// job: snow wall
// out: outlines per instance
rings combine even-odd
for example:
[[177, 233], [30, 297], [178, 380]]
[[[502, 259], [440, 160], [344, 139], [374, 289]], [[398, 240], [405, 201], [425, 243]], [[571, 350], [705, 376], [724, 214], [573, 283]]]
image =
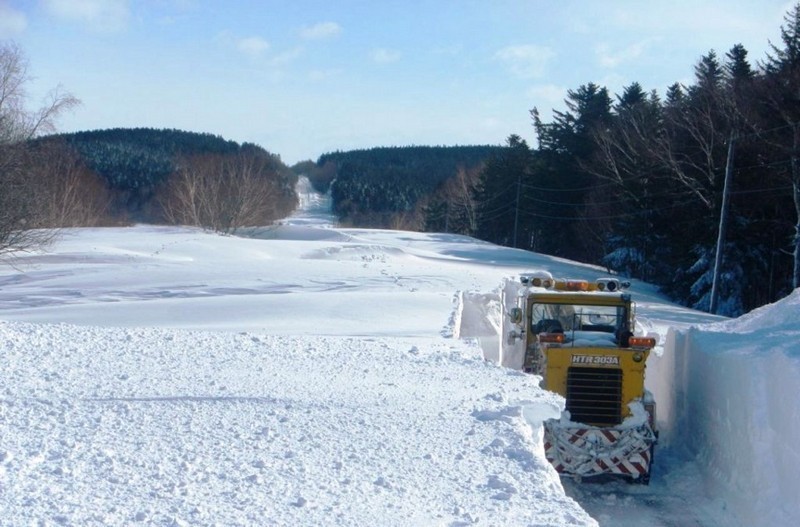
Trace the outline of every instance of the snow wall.
[[725, 506], [745, 525], [796, 525], [800, 517], [800, 480], [796, 474], [800, 463], [800, 294], [798, 289], [790, 296], [775, 304], [758, 309], [738, 319], [677, 331], [668, 332], [662, 356], [648, 367], [648, 378], [658, 404], [658, 419], [662, 432], [662, 443], [690, 453], [699, 465], [710, 494], [726, 502]]
[[513, 369], [522, 369], [524, 358], [524, 343], [520, 340], [508, 340], [509, 329], [503, 313], [516, 305], [517, 294], [522, 287], [516, 278], [506, 277], [496, 291], [489, 293], [480, 293], [468, 291], [458, 293], [454, 324], [454, 337], [461, 339], [474, 339], [480, 344], [485, 359]]
[[486, 293], [466, 292], [462, 291], [458, 293], [456, 301], [457, 305], [453, 326], [455, 339], [476, 340], [481, 348], [485, 359], [496, 363], [500, 363], [500, 352], [499, 339], [501, 312], [499, 293]]
[[[795, 472], [800, 465], [800, 289], [780, 302], [761, 308], [734, 320], [699, 326], [686, 330], [664, 329], [662, 353], [652, 353], [648, 361], [646, 384], [657, 402], [657, 416], [661, 446], [688, 453], [700, 467], [708, 493], [744, 525], [800, 525], [800, 481]], [[510, 302], [515, 292], [510, 281], [506, 281], [498, 290], [489, 294], [459, 292], [454, 326], [456, 338], [475, 338], [481, 345], [486, 359], [517, 369], [521, 366], [516, 353], [501, 349], [498, 337], [504, 334], [501, 304]]]

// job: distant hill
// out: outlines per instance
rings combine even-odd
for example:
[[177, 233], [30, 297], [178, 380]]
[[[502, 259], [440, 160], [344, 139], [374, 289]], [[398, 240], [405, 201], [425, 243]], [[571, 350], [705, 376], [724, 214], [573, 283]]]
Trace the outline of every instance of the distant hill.
[[247, 150], [256, 151], [271, 157], [276, 169], [286, 177], [293, 177], [277, 155], [270, 154], [257, 145], [246, 143], [241, 144], [207, 133], [199, 133], [170, 129], [132, 128], [117, 128], [104, 130], [85, 131], [47, 136], [36, 141], [64, 141], [78, 153], [88, 168], [106, 180], [117, 201], [116, 206], [120, 214], [126, 213], [138, 220], [149, 221], [157, 218], [151, 203], [159, 187], [164, 184], [176, 170], [182, 157], [211, 154], [230, 155]]
[[397, 216], [414, 210], [421, 198], [431, 195], [442, 183], [456, 175], [459, 169], [473, 169], [480, 166], [494, 154], [500, 153], [502, 146], [430, 146], [384, 147], [322, 154], [312, 168], [303, 163], [303, 168], [309, 171], [308, 175], [317, 190], [326, 191], [330, 188], [334, 211], [343, 224], [376, 227], [391, 227]]

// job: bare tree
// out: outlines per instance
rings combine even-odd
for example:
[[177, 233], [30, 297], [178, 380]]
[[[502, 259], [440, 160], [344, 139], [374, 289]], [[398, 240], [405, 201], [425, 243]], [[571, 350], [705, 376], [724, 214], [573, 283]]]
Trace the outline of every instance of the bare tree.
[[421, 211], [417, 210], [410, 210], [391, 213], [388, 218], [388, 224], [390, 229], [396, 230], [419, 231], [424, 222]]
[[800, 288], [800, 91], [798, 87], [800, 83], [800, 2], [784, 16], [784, 23], [781, 27], [781, 35], [782, 47], [771, 44], [772, 49], [763, 67], [765, 74], [761, 84], [760, 97], [767, 114], [773, 123], [779, 124], [780, 139], [768, 141], [774, 146], [778, 148], [789, 157], [790, 164], [788, 172], [794, 205], [795, 221], [792, 252], [794, 261], [792, 275], [792, 288]]
[[165, 219], [170, 223], [180, 225], [206, 226], [207, 220], [202, 216], [208, 205], [204, 201], [212, 191], [208, 180], [212, 177], [214, 171], [212, 159], [207, 156], [195, 156], [181, 159], [178, 163], [179, 168], [171, 177], [167, 186], [160, 194], [158, 199], [161, 205]]
[[38, 110], [30, 111], [26, 109], [27, 96], [24, 88], [29, 79], [27, 71], [28, 65], [20, 49], [15, 44], [0, 44], [0, 256], [15, 251], [32, 249], [50, 241], [55, 232], [33, 228], [41, 223], [41, 210], [37, 207], [35, 185], [26, 172], [29, 158], [27, 141], [40, 134], [54, 130], [55, 118], [64, 111], [79, 104], [76, 98], [58, 88], [51, 92], [45, 102]]
[[460, 224], [458, 231], [464, 234], [473, 234], [477, 229], [477, 207], [474, 196], [474, 190], [479, 178], [482, 167], [478, 166], [470, 169], [459, 167], [455, 176], [446, 181], [444, 191], [447, 199], [449, 213], [451, 211]]
[[170, 223], [197, 226], [223, 233], [233, 233], [242, 227], [268, 224], [278, 217], [282, 211], [280, 178], [269, 156], [261, 152], [243, 150], [234, 155], [208, 155], [192, 156], [179, 161], [179, 169], [172, 177], [160, 199], [165, 217]]
[[109, 211], [112, 200], [110, 191], [102, 178], [88, 169], [76, 152], [64, 143], [48, 140], [28, 149], [27, 173], [35, 192], [35, 204], [38, 212], [35, 227], [54, 229], [64, 227], [88, 227], [111, 223]]
[[709, 210], [713, 210], [715, 206], [715, 193], [721, 168], [723, 168], [731, 129], [729, 98], [723, 88], [723, 71], [712, 50], [695, 66], [697, 84], [689, 88], [687, 97], [674, 104], [667, 104], [664, 115], [666, 132], [657, 136], [657, 145], [652, 151], [661, 165], [667, 169], [678, 182]]
[[478, 227], [477, 204], [475, 197], [475, 191], [483, 166], [478, 166], [467, 168], [459, 165], [455, 175], [445, 180], [434, 193], [420, 198], [416, 204], [415, 209], [417, 220], [416, 229], [433, 229], [448, 233], [471, 235], [475, 233]]

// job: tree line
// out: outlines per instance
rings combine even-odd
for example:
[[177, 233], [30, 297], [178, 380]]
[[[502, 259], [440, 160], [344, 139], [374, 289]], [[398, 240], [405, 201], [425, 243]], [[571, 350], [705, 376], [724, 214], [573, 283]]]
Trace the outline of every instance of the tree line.
[[721, 58], [713, 50], [702, 56], [694, 67], [694, 81], [691, 85], [672, 84], [663, 97], [634, 81], [612, 98], [607, 89], [590, 82], [568, 92], [565, 111], [554, 111], [552, 122], [544, 122], [537, 108], [530, 111], [538, 145], [532, 149], [518, 136], [510, 136], [502, 155], [492, 158], [473, 182], [473, 205], [477, 210], [475, 227], [462, 231], [494, 242], [606, 266], [610, 270], [659, 285], [668, 295], [694, 307], [734, 316], [785, 296], [800, 284], [800, 7], [798, 3], [785, 17], [780, 44], [772, 44], [769, 54], [754, 66], [749, 62], [747, 49], [737, 43]]
[[421, 150], [385, 149], [325, 155], [307, 169], [331, 188], [335, 211], [345, 223], [465, 234], [501, 244], [605, 266], [609, 271], [655, 283], [672, 298], [689, 306], [733, 316], [781, 298], [800, 285], [800, 7], [798, 3], [785, 16], [779, 43], [754, 65], [743, 45], [737, 43], [721, 57], [712, 49], [696, 62], [692, 84], [673, 83], [663, 96], [634, 81], [613, 97], [606, 88], [591, 82], [568, 91], [564, 111], [554, 111], [552, 120], [545, 123], [536, 107], [530, 112], [537, 145], [531, 147], [519, 136], [511, 135], [504, 146], [480, 149], [470, 160], [440, 165], [441, 172], [431, 172], [407, 160], [422, 156]]
[[590, 82], [568, 91], [563, 111], [554, 111], [552, 120], [545, 122], [536, 107], [530, 113], [536, 140], [534, 147], [512, 134], [503, 146], [389, 147], [330, 153], [288, 169], [277, 156], [254, 144], [238, 144], [216, 136], [171, 130], [119, 129], [53, 135], [56, 116], [79, 103], [73, 95], [55, 90], [41, 108], [27, 112], [24, 91], [28, 68], [20, 49], [12, 44], [0, 44], [0, 253], [32, 247], [52, 236], [53, 228], [139, 221], [195, 225], [230, 233], [245, 225], [263, 225], [289, 214], [297, 202], [294, 187], [298, 173], [307, 174], [319, 191], [330, 191], [341, 225], [461, 233], [496, 243], [606, 266], [607, 270], [656, 284], [674, 299], [694, 307], [734, 316], [782, 297], [800, 285], [800, 3], [785, 16], [780, 42], [754, 65], [740, 43], [721, 56], [710, 50], [695, 65], [693, 83], [671, 85], [663, 95], [634, 81], [612, 96], [606, 88]]
[[305, 162], [292, 167], [296, 172], [306, 174], [316, 189], [322, 192], [330, 191], [335, 213], [341, 225], [380, 228], [394, 228], [408, 230], [424, 230], [427, 224], [428, 208], [432, 197], [460, 171], [476, 171], [492, 154], [501, 152], [501, 146], [480, 145], [476, 146], [426, 146], [384, 147], [322, 154], [316, 163]]
[[0, 43], [0, 257], [41, 246], [52, 239], [60, 228], [86, 226], [126, 224], [134, 221], [198, 226], [230, 234], [245, 226], [266, 225], [289, 214], [298, 204], [295, 189], [296, 175], [275, 155], [254, 144], [240, 144], [211, 135], [172, 130], [140, 129], [118, 129], [56, 134], [54, 124], [59, 115], [79, 104], [78, 98], [55, 89], [39, 109], [29, 110], [25, 92], [28, 64], [20, 48], [12, 43]]
[[78, 152], [89, 168], [104, 179], [113, 197], [110, 206], [112, 216], [141, 222], [195, 225], [230, 234], [242, 226], [266, 225], [292, 211], [298, 201], [295, 192], [296, 175], [277, 156], [252, 143], [239, 144], [211, 134], [143, 128], [88, 131], [44, 137], [41, 142], [62, 141]]

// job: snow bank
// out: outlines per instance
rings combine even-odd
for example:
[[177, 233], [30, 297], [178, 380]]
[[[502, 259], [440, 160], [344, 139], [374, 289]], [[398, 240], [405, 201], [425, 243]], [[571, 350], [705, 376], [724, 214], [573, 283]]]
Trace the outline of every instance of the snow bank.
[[502, 315], [499, 296], [495, 293], [481, 293], [470, 291], [460, 291], [456, 299], [457, 306], [453, 323], [454, 329], [454, 337], [458, 339], [473, 339], [477, 341], [483, 351], [484, 358], [495, 363], [500, 363], [500, 322]]
[[377, 525], [596, 525], [562, 490], [556, 474], [540, 453], [540, 447], [522, 415], [526, 408], [552, 408], [555, 403], [526, 376], [492, 366], [474, 349], [452, 340], [334, 337], [295, 337], [135, 328], [121, 329], [0, 322], [0, 350], [4, 364], [0, 385], [0, 507], [3, 524], [122, 525]]
[[[489, 363], [473, 338], [455, 339], [456, 291], [493, 288], [508, 271], [485, 263], [497, 253], [464, 237], [391, 231], [344, 230], [290, 222], [278, 228], [257, 230], [249, 240], [183, 228], [151, 227], [70, 230], [47, 252], [21, 255], [16, 268], [0, 267], [0, 525], [448, 525], [598, 525], [575, 501], [565, 495], [558, 476], [544, 458], [539, 426], [530, 426], [557, 413], [561, 400], [539, 388], [533, 378]], [[467, 335], [488, 331], [484, 318], [495, 316], [488, 310], [460, 326]]]
[[670, 414], [665, 419], [668, 440], [692, 453], [703, 469], [711, 494], [718, 497], [742, 525], [794, 525], [800, 517], [800, 482], [795, 471], [800, 464], [800, 394], [798, 387], [800, 369], [800, 289], [782, 301], [761, 308], [738, 319], [672, 332], [669, 336], [668, 350], [672, 355], [673, 391]]

